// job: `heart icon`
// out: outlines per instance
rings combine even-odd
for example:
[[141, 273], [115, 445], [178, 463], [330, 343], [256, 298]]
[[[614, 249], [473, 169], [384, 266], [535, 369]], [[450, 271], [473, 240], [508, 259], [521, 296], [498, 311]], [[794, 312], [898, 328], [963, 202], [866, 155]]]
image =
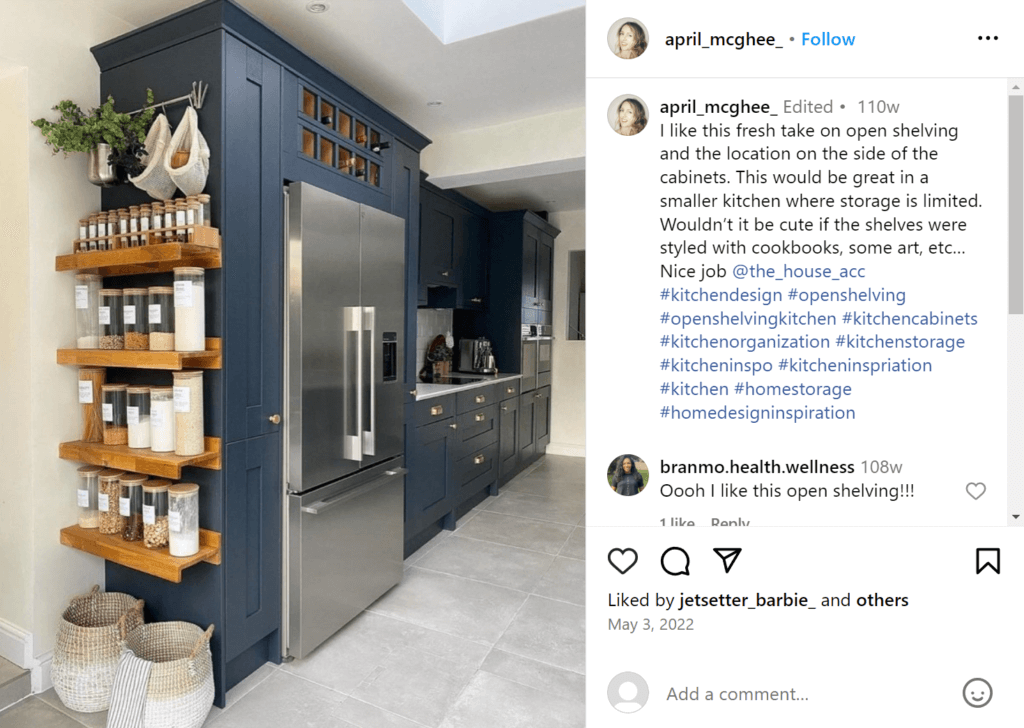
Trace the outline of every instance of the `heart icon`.
[[609, 551], [608, 556], [609, 563], [621, 574], [627, 573], [638, 562], [638, 554], [634, 549], [630, 548], [622, 549], [616, 548]]
[[987, 489], [984, 483], [968, 483], [966, 487], [967, 493], [975, 500], [977, 500], [984, 495]]

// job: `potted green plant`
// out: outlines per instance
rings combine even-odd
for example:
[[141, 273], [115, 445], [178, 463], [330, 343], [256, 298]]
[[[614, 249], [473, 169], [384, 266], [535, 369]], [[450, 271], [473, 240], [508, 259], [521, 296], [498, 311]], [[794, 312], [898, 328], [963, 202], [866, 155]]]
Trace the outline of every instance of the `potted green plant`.
[[[53, 109], [62, 113], [58, 121], [52, 122], [42, 118], [32, 122], [41, 132], [54, 153], [63, 152], [66, 158], [69, 153], [81, 152], [89, 154], [89, 179], [94, 184], [107, 186], [121, 182], [129, 176], [137, 176], [143, 170], [144, 138], [155, 111], [151, 108], [135, 116], [114, 111], [114, 97], [108, 96], [106, 102], [86, 114], [74, 101], [63, 100]], [[154, 99], [152, 89], [147, 89], [147, 106], [152, 105]]]

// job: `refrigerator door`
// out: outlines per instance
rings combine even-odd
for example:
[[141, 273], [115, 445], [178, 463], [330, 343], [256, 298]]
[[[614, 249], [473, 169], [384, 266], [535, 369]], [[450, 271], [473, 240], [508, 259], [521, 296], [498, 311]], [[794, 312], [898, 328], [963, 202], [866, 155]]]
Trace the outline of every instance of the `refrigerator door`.
[[396, 458], [365, 471], [306, 493], [288, 495], [289, 542], [288, 547], [288, 655], [303, 658], [402, 579], [403, 567], [404, 458]]

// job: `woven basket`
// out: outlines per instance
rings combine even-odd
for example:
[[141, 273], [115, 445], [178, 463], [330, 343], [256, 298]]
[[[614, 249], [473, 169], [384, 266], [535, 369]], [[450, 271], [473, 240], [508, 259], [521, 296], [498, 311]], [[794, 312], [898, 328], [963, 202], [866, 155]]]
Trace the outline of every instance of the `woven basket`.
[[143, 715], [143, 728], [201, 728], [213, 704], [214, 686], [212, 659], [209, 644], [214, 628], [212, 624], [205, 632], [199, 627], [186, 622], [161, 622], [142, 625], [134, 629], [124, 641], [124, 647], [131, 650], [138, 657], [153, 663], [147, 689]]
[[122, 593], [101, 593], [97, 584], [88, 595], [75, 597], [63, 614], [54, 649], [51, 672], [55, 691], [65, 706], [77, 712], [96, 712], [108, 709], [113, 682], [121, 652], [122, 634], [143, 624], [143, 601]]

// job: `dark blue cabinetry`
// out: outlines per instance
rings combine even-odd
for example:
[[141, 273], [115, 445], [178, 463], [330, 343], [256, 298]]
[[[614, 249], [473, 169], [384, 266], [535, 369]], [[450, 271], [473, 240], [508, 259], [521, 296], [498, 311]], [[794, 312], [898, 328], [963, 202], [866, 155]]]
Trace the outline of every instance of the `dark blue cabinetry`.
[[488, 306], [489, 280], [489, 227], [486, 210], [458, 193], [442, 190], [424, 180], [421, 184], [420, 197], [421, 210], [420, 215], [419, 304], [470, 310], [483, 310]]

